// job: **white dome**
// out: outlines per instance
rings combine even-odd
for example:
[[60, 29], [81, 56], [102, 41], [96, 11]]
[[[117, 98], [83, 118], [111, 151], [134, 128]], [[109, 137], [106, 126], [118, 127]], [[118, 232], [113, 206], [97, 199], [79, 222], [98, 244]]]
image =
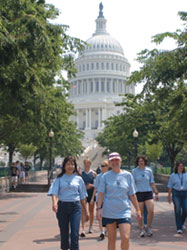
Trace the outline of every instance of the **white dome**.
[[92, 52], [93, 54], [94, 50], [96, 52], [103, 52], [101, 51], [107, 52], [105, 51], [109, 52], [120, 53], [118, 54], [124, 55], [122, 47], [118, 41], [109, 34], [107, 33], [103, 34], [94, 35], [86, 41], [88, 45], [89, 46], [86, 46], [84, 51], [83, 54], [86, 53]]

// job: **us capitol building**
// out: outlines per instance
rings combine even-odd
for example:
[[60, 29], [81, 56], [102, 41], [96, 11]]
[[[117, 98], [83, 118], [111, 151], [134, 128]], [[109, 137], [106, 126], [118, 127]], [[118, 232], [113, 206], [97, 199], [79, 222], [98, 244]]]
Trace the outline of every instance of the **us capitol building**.
[[76, 77], [70, 80], [72, 84], [70, 91], [70, 101], [73, 105], [74, 103], [75, 115], [72, 119], [77, 125], [78, 129], [83, 131], [85, 133], [83, 144], [87, 144], [98, 135], [98, 134], [104, 127], [103, 121], [114, 115], [122, 113], [122, 107], [115, 106], [115, 103], [121, 102], [122, 98], [121, 94], [131, 93], [135, 94], [135, 85], [126, 85], [126, 80], [130, 73], [130, 64], [124, 55], [123, 49], [118, 41], [107, 32], [106, 25], [107, 20], [105, 18], [103, 14], [103, 6], [100, 2], [99, 9], [99, 15], [96, 21], [96, 30], [92, 37], [87, 40], [87, 45], [82, 53], [81, 52], [75, 62], [77, 72]]

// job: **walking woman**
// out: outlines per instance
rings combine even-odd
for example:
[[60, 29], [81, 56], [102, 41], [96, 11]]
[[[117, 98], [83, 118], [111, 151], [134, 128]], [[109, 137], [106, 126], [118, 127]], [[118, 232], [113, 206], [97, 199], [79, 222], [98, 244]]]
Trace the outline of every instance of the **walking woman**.
[[[101, 179], [104, 173], [106, 173], [109, 169], [108, 161], [106, 160], [104, 160], [101, 165], [101, 172], [100, 174], [96, 176], [96, 179], [94, 183], [94, 189], [91, 201], [89, 202], [92, 203], [94, 202], [95, 195], [96, 197], [96, 205], [97, 203], [97, 198], [98, 194], [97, 190], [100, 184]], [[102, 226], [102, 222], [100, 219], [99, 222], [100, 234], [99, 239], [102, 240], [105, 238], [105, 233]]]
[[131, 224], [131, 201], [136, 210], [138, 220], [141, 218], [141, 214], [135, 193], [135, 188], [134, 181], [132, 175], [128, 171], [120, 169], [121, 165], [121, 158], [118, 152], [114, 152], [109, 155], [109, 163], [112, 170], [105, 173], [102, 177], [100, 184], [98, 188], [97, 211], [97, 216], [98, 220], [102, 220], [102, 224], [107, 228], [108, 238], [108, 250], [116, 250], [116, 241], [117, 227], [119, 227], [121, 242], [121, 250], [129, 250], [129, 243]]
[[174, 173], [171, 174], [168, 184], [168, 201], [170, 204], [172, 199], [173, 200], [175, 216], [177, 231], [178, 234], [182, 234], [182, 233], [185, 229], [185, 225], [184, 225], [187, 215], [187, 173], [185, 173], [185, 169], [183, 164], [184, 163], [180, 162], [176, 164], [176, 169], [175, 167]]
[[[147, 163], [147, 160], [145, 156], [138, 156], [136, 160], [136, 165], [137, 167], [132, 171], [132, 175], [133, 175], [136, 187], [136, 194], [141, 212], [143, 218], [144, 212], [144, 206], [146, 206], [148, 214], [147, 217], [147, 236], [152, 236], [152, 232], [151, 227], [154, 213], [154, 209], [153, 192], [155, 193], [155, 197], [157, 201], [158, 199], [158, 193], [157, 189], [155, 185], [153, 174], [151, 168], [146, 167]], [[143, 223], [143, 219], [139, 221], [140, 235], [140, 237], [144, 237], [145, 233]]]
[[[79, 239], [79, 231], [81, 216], [81, 204], [85, 214], [84, 218], [86, 222], [88, 219], [88, 214], [86, 210], [85, 199], [87, 195], [86, 189], [83, 181], [77, 170], [77, 164], [75, 158], [72, 156], [68, 156], [64, 159], [62, 167], [62, 171], [54, 181], [48, 193], [49, 196], [52, 196], [52, 209], [56, 214], [58, 220], [58, 224], [60, 229], [61, 241], [61, 249], [66, 250], [68, 249], [73, 250], [79, 250], [79, 245], [78, 241]], [[71, 229], [71, 243], [69, 243], [69, 225]]]

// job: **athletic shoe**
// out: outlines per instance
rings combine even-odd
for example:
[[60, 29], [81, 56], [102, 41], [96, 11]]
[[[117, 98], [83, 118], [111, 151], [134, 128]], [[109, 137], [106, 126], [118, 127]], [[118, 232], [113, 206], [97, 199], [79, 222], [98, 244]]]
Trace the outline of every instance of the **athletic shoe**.
[[147, 232], [148, 228], [148, 227], [145, 223], [144, 228], [145, 232]]
[[140, 237], [144, 237], [145, 236], [145, 232], [142, 228], [140, 231], [140, 235], [139, 233]]
[[179, 234], [182, 234], [182, 230], [177, 230], [178, 235]]
[[104, 240], [105, 236], [104, 232], [100, 234], [99, 238], [100, 240]]
[[91, 229], [90, 227], [88, 232], [89, 234], [93, 233], [92, 227]]
[[182, 227], [183, 232], [184, 231], [186, 231], [186, 228], [184, 224]]
[[147, 230], [147, 236], [150, 237], [153, 235], [152, 232], [151, 228], [148, 227]]
[[86, 237], [84, 230], [80, 235], [80, 237]]

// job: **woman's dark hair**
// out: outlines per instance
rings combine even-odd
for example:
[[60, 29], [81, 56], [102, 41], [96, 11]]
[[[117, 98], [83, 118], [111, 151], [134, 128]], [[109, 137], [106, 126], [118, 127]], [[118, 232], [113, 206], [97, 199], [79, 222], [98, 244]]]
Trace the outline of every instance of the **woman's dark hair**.
[[146, 166], [147, 164], [147, 157], [142, 155], [138, 155], [140, 156], [137, 156], [135, 163], [137, 167], [138, 165], [138, 163], [139, 159], [143, 159]]
[[63, 176], [65, 173], [66, 172], [65, 167], [68, 161], [72, 162], [75, 166], [74, 174], [75, 173], [77, 173], [79, 175], [77, 168], [77, 165], [75, 157], [71, 156], [66, 156], [68, 157], [65, 157], [62, 165], [62, 169], [61, 173], [57, 176], [57, 178]]
[[174, 170], [174, 173], [178, 173], [178, 168], [181, 163], [183, 165], [183, 169], [182, 173], [185, 173], [185, 168], [183, 162], [178, 162], [177, 161], [176, 166]]

